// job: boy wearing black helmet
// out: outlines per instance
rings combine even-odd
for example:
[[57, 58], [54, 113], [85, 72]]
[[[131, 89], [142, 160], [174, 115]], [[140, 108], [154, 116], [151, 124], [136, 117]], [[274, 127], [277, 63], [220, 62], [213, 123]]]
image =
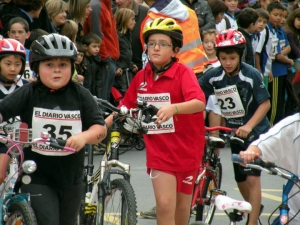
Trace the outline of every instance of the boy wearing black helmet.
[[[246, 151], [240, 152], [240, 156], [244, 161], [245, 163], [253, 161], [256, 158], [260, 157], [264, 160], [271, 161], [269, 162], [279, 161], [281, 166], [292, 173], [296, 174], [300, 174], [300, 168], [299, 164], [300, 154], [299, 156], [300, 137], [299, 133], [300, 129], [300, 117], [298, 112], [291, 116], [287, 117], [276, 124], [266, 133], [260, 136], [260, 138], [250, 144]], [[299, 188], [296, 184], [289, 193], [289, 199], [288, 203], [289, 211], [289, 216], [290, 220], [286, 224], [292, 225], [296, 225], [300, 224], [300, 216], [299, 212], [300, 206], [300, 195], [298, 194]], [[296, 98], [299, 106], [300, 100], [300, 71], [298, 71], [295, 76], [292, 83], [294, 93]]]
[[[204, 126], [203, 111], [205, 107], [205, 97], [198, 84], [194, 73], [190, 68], [177, 62], [176, 55], [182, 45], [182, 31], [180, 26], [176, 23], [174, 19], [168, 18], [163, 19], [157, 18], [146, 25], [143, 33], [144, 40], [147, 45], [149, 58], [149, 62], [143, 70], [139, 71], [132, 81], [120, 105], [124, 105], [129, 108], [135, 107], [135, 102], [138, 97], [159, 108], [156, 121], [148, 125], [148, 134], [143, 137], [146, 143], [147, 157], [147, 170], [152, 180], [156, 201], [157, 223], [171, 225], [188, 223], [190, 212], [191, 197], [196, 176], [201, 159], [203, 155], [204, 141]], [[111, 116], [106, 119], [108, 124], [111, 124]]]
[[31, 198], [31, 203], [36, 215], [38, 224], [43, 225], [66, 224], [75, 225], [76, 213], [79, 209], [82, 189], [82, 181], [84, 161], [84, 151], [81, 151], [85, 144], [96, 144], [106, 137], [106, 133], [105, 124], [97, 105], [89, 91], [77, 84], [71, 81], [71, 77], [74, 71], [74, 63], [77, 58], [77, 51], [75, 46], [67, 37], [56, 34], [50, 34], [39, 37], [31, 46], [30, 57], [30, 67], [36, 73], [37, 81], [23, 86], [2, 100], [0, 107], [1, 119], [6, 120], [19, 114], [23, 123], [27, 123], [29, 127], [33, 129], [33, 138], [37, 138], [43, 130], [47, 130], [53, 138], [61, 138], [67, 141], [66, 146], [76, 149], [78, 151], [75, 155], [63, 151], [49, 151], [45, 152], [35, 146], [30, 147], [24, 150], [25, 154], [24, 158], [34, 160], [37, 164], [37, 169], [31, 176], [32, 180], [30, 184], [22, 187], [23, 192], [42, 196]]
[[[238, 153], [242, 149], [246, 149], [253, 140], [257, 139], [259, 135], [266, 132], [270, 126], [266, 114], [270, 107], [269, 94], [263, 83], [261, 74], [257, 70], [241, 61], [246, 43], [246, 40], [240, 32], [233, 29], [228, 29], [220, 32], [216, 37], [216, 43], [215, 47], [217, 56], [220, 60], [221, 66], [211, 69], [200, 78], [199, 82], [204, 92], [206, 97], [215, 94], [221, 110], [222, 115], [225, 119], [227, 127], [237, 128], [236, 135], [244, 140], [244, 144], [237, 141], [231, 141], [230, 145], [232, 153]], [[247, 225], [256, 225], [261, 204], [261, 200], [260, 171], [245, 169], [237, 164], [233, 164], [236, 181], [240, 191], [245, 200], [250, 202], [253, 208]]]

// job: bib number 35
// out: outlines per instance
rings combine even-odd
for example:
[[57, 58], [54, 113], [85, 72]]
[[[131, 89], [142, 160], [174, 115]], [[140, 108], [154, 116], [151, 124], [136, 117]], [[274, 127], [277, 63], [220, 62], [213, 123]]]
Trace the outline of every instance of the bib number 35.
[[51, 136], [53, 138], [59, 138], [65, 140], [72, 136], [71, 130], [72, 132], [72, 126], [65, 126], [63, 125], [59, 127], [59, 130], [55, 125], [51, 124], [47, 124], [43, 126], [44, 130], [45, 128]]

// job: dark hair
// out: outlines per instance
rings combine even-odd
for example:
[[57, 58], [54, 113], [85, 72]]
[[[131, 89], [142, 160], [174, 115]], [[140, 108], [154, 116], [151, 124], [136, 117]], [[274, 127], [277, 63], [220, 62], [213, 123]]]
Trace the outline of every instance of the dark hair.
[[217, 58], [219, 59], [219, 56], [220, 52], [223, 52], [227, 54], [237, 53], [240, 57], [240, 61], [242, 61], [242, 57], [244, 52], [244, 50], [245, 49], [241, 48], [231, 46], [229, 47], [219, 48], [215, 48]]
[[210, 6], [212, 13], [215, 19], [217, 17], [219, 13], [225, 13], [228, 9], [229, 8], [225, 5], [224, 1], [220, 0], [208, 0], [208, 5]]
[[297, 40], [296, 41], [297, 46], [299, 46], [300, 42], [299, 36], [300, 34], [300, 30], [296, 29], [294, 25], [294, 22], [296, 18], [299, 18], [300, 20], [300, 8], [298, 8], [294, 10], [288, 17], [285, 27], [286, 30], [290, 30], [293, 34], [294, 38], [295, 36]]
[[247, 29], [251, 24], [255, 24], [258, 19], [258, 14], [256, 10], [252, 8], [243, 8], [239, 13], [237, 17], [237, 23], [239, 27]]
[[75, 45], [77, 49], [78, 52], [80, 52], [84, 53], [85, 51], [83, 44], [79, 42], [76, 42]]
[[34, 11], [36, 11], [42, 8], [44, 5], [46, 1], [47, 0], [13, 0], [13, 2], [15, 6], [24, 10], [27, 12]]
[[264, 9], [262, 8], [256, 9], [257, 12], [259, 17], [266, 19], [268, 21], [269, 20], [269, 16], [268, 12]]
[[98, 43], [102, 42], [101, 41], [101, 39], [97, 34], [91, 33], [87, 33], [89, 34], [84, 35], [81, 40], [82, 44], [88, 46], [93, 42]]
[[283, 10], [284, 12], [285, 8], [280, 2], [274, 1], [275, 2], [272, 2], [267, 6], [267, 10], [269, 13], [276, 9]]
[[28, 39], [26, 39], [25, 44], [25, 48], [30, 49], [30, 47], [33, 41], [37, 40], [38, 38], [39, 37], [43, 35], [47, 35], [49, 33], [43, 30], [38, 28], [39, 29], [33, 29], [30, 33], [30, 35]]
[[26, 33], [29, 32], [29, 26], [28, 22], [23, 18], [21, 17], [16, 17], [12, 18], [8, 23], [8, 27], [7, 25], [8, 31], [10, 31], [12, 25], [17, 23], [21, 24], [26, 32]]

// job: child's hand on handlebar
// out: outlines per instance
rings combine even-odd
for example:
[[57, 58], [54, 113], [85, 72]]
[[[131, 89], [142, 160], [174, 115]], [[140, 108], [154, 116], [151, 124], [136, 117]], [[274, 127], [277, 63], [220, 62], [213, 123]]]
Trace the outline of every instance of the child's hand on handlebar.
[[259, 153], [255, 152], [251, 150], [247, 150], [245, 151], [241, 151], [239, 154], [240, 158], [243, 159], [244, 162], [247, 163], [252, 162], [255, 158], [259, 158], [260, 157]]
[[164, 122], [169, 120], [175, 113], [176, 115], [176, 108], [175, 106], [171, 104], [171, 105], [164, 106], [160, 108], [156, 115], [157, 116], [157, 120], [154, 123], [158, 125], [160, 125]]
[[70, 147], [76, 149], [76, 151], [78, 151], [82, 149], [82, 147], [83, 149], [86, 143], [85, 139], [85, 135], [82, 133], [74, 135], [67, 139], [66, 146], [66, 147]]
[[251, 128], [250, 126], [246, 124], [246, 125], [240, 127], [236, 130], [235, 134], [239, 137], [243, 138], [247, 138], [247, 137], [252, 130], [252, 126]]

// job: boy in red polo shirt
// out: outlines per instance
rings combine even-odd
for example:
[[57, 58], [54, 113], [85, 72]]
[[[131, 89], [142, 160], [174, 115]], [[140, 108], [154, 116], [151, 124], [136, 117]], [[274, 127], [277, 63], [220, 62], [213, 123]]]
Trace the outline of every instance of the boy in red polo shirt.
[[[157, 220], [158, 224], [166, 224], [171, 225], [188, 223], [190, 212], [191, 197], [195, 180], [200, 162], [203, 155], [204, 141], [204, 126], [203, 111], [205, 107], [205, 96], [200, 88], [193, 71], [188, 67], [177, 62], [176, 55], [182, 46], [182, 31], [180, 26], [171, 18], [158, 18], [146, 25], [143, 34], [144, 41], [147, 45], [149, 61], [145, 68], [137, 73], [127, 91], [121, 104], [129, 108], [136, 107], [135, 102], [138, 97], [159, 108], [156, 121], [147, 125], [148, 129], [148, 134], [143, 137], [146, 143], [147, 159], [147, 170], [152, 180], [156, 201], [156, 206]], [[110, 125], [111, 123], [111, 116], [105, 120]]]

